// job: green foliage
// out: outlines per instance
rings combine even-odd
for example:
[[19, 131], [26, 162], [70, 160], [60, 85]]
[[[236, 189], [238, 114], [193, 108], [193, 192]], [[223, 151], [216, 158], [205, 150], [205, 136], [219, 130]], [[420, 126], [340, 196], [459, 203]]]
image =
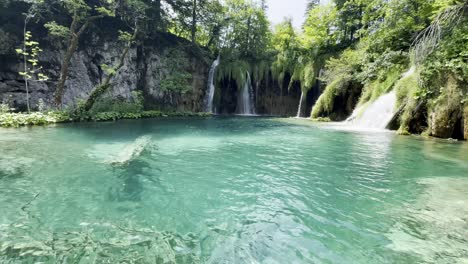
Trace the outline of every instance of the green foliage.
[[[430, 55], [422, 66], [421, 77], [424, 87], [437, 96], [440, 88], [444, 81], [443, 79], [450, 73], [458, 80], [462, 82], [468, 82], [468, 51], [466, 43], [468, 42], [468, 19], [464, 18], [463, 22], [458, 25], [453, 31], [451, 35], [447, 36], [442, 39], [438, 48]], [[466, 88], [463, 92], [467, 93]]]
[[52, 21], [44, 24], [44, 27], [49, 30], [48, 31], [50, 36], [61, 39], [65, 39], [69, 37], [70, 33], [70, 32], [69, 28], [66, 27], [58, 24], [54, 21]]
[[90, 115], [92, 116], [96, 114], [104, 112], [127, 113], [139, 113], [143, 111], [143, 95], [141, 91], [133, 91], [132, 94], [133, 101], [128, 101], [122, 98], [115, 98], [105, 97], [100, 99], [94, 104], [92, 110], [91, 108]]
[[[287, 74], [294, 75], [295, 70], [299, 71], [301, 69], [296, 69], [296, 64], [298, 60], [301, 55], [301, 48], [299, 40], [293, 27], [291, 20], [285, 20], [284, 22], [277, 25], [272, 39], [274, 49], [277, 53], [276, 58], [271, 67], [272, 74], [273, 78], [277, 80], [281, 87]], [[295, 78], [298, 79], [297, 72]]]
[[94, 114], [91, 118], [91, 120], [96, 121], [113, 121], [121, 119], [133, 119], [148, 118], [171, 117], [208, 117], [212, 115], [209, 113], [205, 113], [183, 112], [163, 112], [156, 110], [149, 111], [144, 111], [137, 113], [132, 113], [110, 112], [102, 112]]
[[317, 118], [313, 118], [310, 120], [317, 122], [331, 122], [331, 119], [328, 117], [319, 117]]
[[188, 60], [181, 51], [174, 49], [169, 52], [166, 62], [165, 66], [167, 70], [164, 74], [162, 80], [160, 84], [160, 90], [167, 92], [173, 92], [184, 93], [189, 91], [190, 87], [189, 82], [192, 78], [192, 74], [187, 71], [187, 62]]
[[2, 103], [0, 103], [0, 114], [4, 114], [9, 112], [10, 110], [10, 106], [6, 101], [2, 101]]
[[407, 134], [409, 130], [409, 126], [412, 119], [415, 111], [421, 98], [417, 94], [420, 89], [418, 82], [418, 78], [419, 74], [416, 70], [414, 72], [402, 78], [396, 82], [395, 87], [397, 98], [397, 107], [403, 107], [402, 112], [400, 116], [400, 126], [398, 130], [400, 134]]
[[228, 61], [227, 59], [224, 59], [218, 67], [216, 77], [218, 82], [224, 79], [231, 80], [235, 81], [238, 88], [243, 87], [246, 81], [247, 76], [246, 75], [247, 72], [250, 72], [250, 66], [248, 62], [241, 60]]
[[19, 71], [19, 75], [23, 76], [25, 80], [30, 80], [45, 81], [49, 78], [42, 73], [38, 72], [43, 68], [39, 66], [38, 55], [43, 50], [39, 48], [39, 43], [30, 39], [32, 39], [32, 35], [30, 31], [27, 31], [24, 36], [23, 48], [16, 49], [17, 54], [21, 56], [23, 60], [24, 66], [24, 71]]
[[351, 80], [351, 75], [344, 74], [337, 78], [327, 85], [324, 91], [318, 99], [312, 110], [311, 115], [313, 119], [321, 117], [327, 116], [332, 113], [334, 106], [334, 99], [338, 96], [344, 94]]
[[221, 32], [223, 36], [220, 40], [221, 50], [221, 62], [218, 68], [216, 78], [218, 82], [222, 80], [235, 80], [238, 89], [244, 86], [246, 78], [246, 73], [249, 72], [256, 82], [267, 78], [271, 56], [269, 57], [271, 33], [269, 29], [269, 22], [266, 17], [265, 10], [252, 1], [240, 0], [229, 0], [225, 2], [225, 11], [226, 23]]
[[360, 98], [358, 105], [361, 105], [367, 102], [371, 102], [375, 100], [382, 95], [391, 91], [393, 88], [396, 82], [400, 79], [401, 75], [401, 71], [399, 65], [395, 65], [393, 69], [388, 70], [384, 76], [373, 81], [366, 83], [364, 87], [363, 93]]
[[28, 114], [22, 113], [0, 113], [0, 127], [14, 127], [34, 125], [46, 125], [50, 124], [63, 122], [70, 121], [70, 117], [67, 113], [63, 112], [49, 112], [47, 113], [33, 112]]
[[306, 21], [303, 26], [304, 38], [304, 43], [307, 48], [321, 48], [336, 42], [337, 35], [331, 33], [332, 29], [336, 26], [337, 12], [336, 6], [331, 4], [325, 5], [317, 5], [308, 12]]

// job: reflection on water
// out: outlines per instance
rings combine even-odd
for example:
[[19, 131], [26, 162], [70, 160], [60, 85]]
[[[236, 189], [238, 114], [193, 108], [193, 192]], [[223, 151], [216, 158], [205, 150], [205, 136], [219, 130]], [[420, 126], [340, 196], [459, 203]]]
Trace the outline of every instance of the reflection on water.
[[109, 123], [81, 123], [47, 128], [22, 130], [17, 136], [0, 129], [0, 263], [380, 263], [461, 263], [467, 259], [467, 183], [468, 145], [364, 131], [342, 131], [300, 120], [257, 118], [209, 118], [211, 119], [144, 120]]

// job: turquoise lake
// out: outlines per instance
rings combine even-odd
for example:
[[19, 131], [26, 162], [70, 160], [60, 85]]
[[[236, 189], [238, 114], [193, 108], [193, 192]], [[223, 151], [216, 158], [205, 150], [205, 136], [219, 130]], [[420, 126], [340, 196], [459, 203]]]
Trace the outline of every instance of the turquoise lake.
[[195, 119], [154, 119], [100, 123], [85, 123], [14, 129], [0, 129], [0, 263], [364, 263], [468, 263], [468, 143], [400, 136], [387, 132], [344, 131], [331, 124], [318, 124], [306, 120], [245, 117], [214, 117]]

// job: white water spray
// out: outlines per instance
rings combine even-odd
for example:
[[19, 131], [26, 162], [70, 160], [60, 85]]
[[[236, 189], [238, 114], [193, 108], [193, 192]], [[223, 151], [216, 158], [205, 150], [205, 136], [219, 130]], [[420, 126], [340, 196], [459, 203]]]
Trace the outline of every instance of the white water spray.
[[353, 112], [353, 114], [345, 121], [353, 126], [360, 128], [381, 129], [385, 129], [393, 117], [395, 113], [396, 100], [397, 100], [395, 91], [392, 91], [384, 95], [383, 95], [373, 102], [371, 103], [364, 109], [365, 106], [361, 106], [356, 108]]
[[303, 102], [304, 98], [304, 93], [305, 92], [301, 91], [301, 95], [298, 107], [298, 109], [296, 117], [299, 118], [301, 117], [302, 109]]
[[214, 112], [213, 109], [213, 100], [215, 91], [214, 78], [215, 72], [220, 62], [220, 56], [218, 55], [217, 59], [214, 61], [210, 69], [209, 74], [207, 88], [207, 93], [206, 93], [204, 105], [205, 105], [204, 110], [206, 112]]
[[[375, 101], [369, 104], [362, 105], [358, 107], [354, 110], [352, 114], [345, 122], [355, 127], [362, 128], [381, 129], [385, 129], [395, 115], [396, 102], [397, 100], [396, 93], [393, 89], [392, 91], [380, 97]], [[408, 71], [403, 74], [401, 78], [403, 79], [408, 77], [414, 73], [416, 69], [413, 65]]]
[[251, 80], [249, 72], [247, 72], [247, 78], [244, 86], [242, 90], [240, 95], [238, 97], [238, 101], [237, 110], [238, 114], [245, 115], [255, 115], [255, 110], [253, 94], [253, 88], [251, 84]]

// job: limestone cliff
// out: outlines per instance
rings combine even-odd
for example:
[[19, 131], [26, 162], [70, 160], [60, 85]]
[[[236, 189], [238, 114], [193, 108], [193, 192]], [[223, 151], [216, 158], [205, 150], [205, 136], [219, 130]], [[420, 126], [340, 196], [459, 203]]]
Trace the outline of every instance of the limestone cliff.
[[[123, 66], [113, 80], [113, 87], [107, 95], [124, 99], [130, 99], [133, 91], [138, 90], [143, 92], [145, 100], [145, 107], [152, 109], [171, 109], [185, 111], [202, 111], [203, 107], [202, 103], [205, 91], [210, 60], [208, 52], [192, 46], [189, 42], [169, 34], [160, 34], [151, 38], [140, 41], [131, 48]], [[72, 59], [69, 77], [67, 81], [63, 101], [66, 106], [76, 105], [80, 100], [86, 99], [94, 87], [102, 82], [105, 76], [102, 64], [114, 65], [123, 49], [123, 43], [118, 42], [116, 37], [106, 36], [89, 35], [84, 37]], [[39, 56], [39, 60], [44, 69], [43, 71], [51, 80], [46, 82], [30, 82], [30, 100], [33, 110], [37, 105], [40, 98], [48, 105], [52, 105], [55, 90], [60, 71], [60, 64], [65, 52], [64, 45], [53, 43], [48, 37], [40, 40], [43, 51]], [[18, 110], [26, 110], [26, 92], [24, 80], [18, 73], [22, 66], [20, 59], [10, 49], [0, 55], [0, 100], [8, 100], [10, 105]], [[163, 80], [169, 78], [175, 69], [188, 72], [187, 85], [184, 89], [173, 90], [166, 86], [162, 85]], [[177, 63], [177, 68], [170, 67]], [[15, 47], [21, 44], [15, 42]]]

